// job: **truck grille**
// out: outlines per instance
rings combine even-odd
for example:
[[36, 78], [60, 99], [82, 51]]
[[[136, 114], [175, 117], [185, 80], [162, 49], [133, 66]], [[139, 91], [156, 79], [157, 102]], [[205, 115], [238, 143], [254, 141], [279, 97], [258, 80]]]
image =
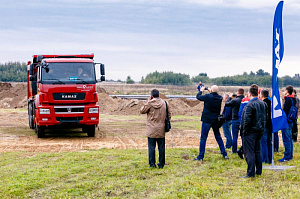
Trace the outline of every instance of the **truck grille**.
[[80, 121], [83, 120], [83, 117], [56, 117], [56, 120], [62, 123], [65, 122], [74, 122], [75, 123]]
[[65, 114], [80, 113], [84, 113], [84, 106], [54, 106], [55, 113], [58, 114]]
[[85, 98], [85, 93], [53, 93], [53, 99], [56, 100], [84, 100]]

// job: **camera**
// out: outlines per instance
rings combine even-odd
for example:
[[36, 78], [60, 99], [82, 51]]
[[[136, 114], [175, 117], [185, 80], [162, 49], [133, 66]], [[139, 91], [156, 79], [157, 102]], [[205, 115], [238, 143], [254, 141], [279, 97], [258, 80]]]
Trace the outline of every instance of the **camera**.
[[204, 90], [208, 90], [208, 87], [205, 87]]

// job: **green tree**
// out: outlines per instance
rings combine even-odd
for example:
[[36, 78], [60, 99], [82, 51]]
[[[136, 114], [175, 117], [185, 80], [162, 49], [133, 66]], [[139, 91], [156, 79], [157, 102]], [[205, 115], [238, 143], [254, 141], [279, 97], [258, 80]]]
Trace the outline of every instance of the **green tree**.
[[27, 67], [26, 63], [16, 62], [6, 62], [8, 63], [0, 64], [0, 81], [4, 81], [5, 82], [9, 81], [18, 82], [26, 82], [27, 80]]
[[134, 80], [132, 80], [130, 76], [127, 76], [126, 83], [129, 84], [134, 84], [135, 83]]

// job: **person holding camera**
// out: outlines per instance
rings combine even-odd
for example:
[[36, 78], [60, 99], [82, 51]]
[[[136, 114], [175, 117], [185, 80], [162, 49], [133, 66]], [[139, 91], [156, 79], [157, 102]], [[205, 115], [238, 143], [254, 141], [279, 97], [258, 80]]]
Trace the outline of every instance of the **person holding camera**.
[[151, 91], [151, 95], [150, 97], [145, 105], [141, 107], [140, 112], [142, 114], [147, 114], [146, 136], [148, 137], [148, 152], [149, 164], [150, 168], [156, 168], [155, 152], [156, 144], [157, 142], [159, 153], [159, 160], [158, 167], [162, 169], [164, 169], [163, 168], [165, 164], [165, 126], [166, 110], [166, 106], [168, 106], [168, 114], [169, 120], [171, 119], [171, 115], [170, 108], [167, 102], [160, 98], [159, 97], [159, 92], [156, 88]]
[[[201, 132], [199, 151], [199, 155], [193, 160], [199, 161], [203, 161], [204, 156], [205, 152], [206, 142], [210, 128], [212, 128], [214, 133], [215, 138], [219, 146], [222, 155], [223, 155], [224, 159], [229, 159], [226, 152], [223, 141], [220, 134], [218, 120], [219, 115], [221, 110], [222, 96], [217, 93], [219, 90], [218, 91], [218, 86], [214, 85], [210, 88], [210, 89], [206, 87], [202, 87], [196, 97], [199, 100], [204, 102], [204, 107], [201, 118], [202, 123]], [[203, 90], [207, 90], [211, 93], [203, 95], [201, 94], [205, 91]]]

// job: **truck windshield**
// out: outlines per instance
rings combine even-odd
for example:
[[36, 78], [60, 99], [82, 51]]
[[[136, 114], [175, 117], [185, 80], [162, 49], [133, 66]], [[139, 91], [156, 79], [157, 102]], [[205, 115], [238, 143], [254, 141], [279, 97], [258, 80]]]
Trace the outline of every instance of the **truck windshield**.
[[76, 63], [63, 62], [59, 63], [49, 63], [48, 68], [49, 66], [49, 70], [47, 73], [46, 70], [42, 69], [42, 80], [43, 82], [52, 83], [95, 83], [96, 81], [94, 64], [92, 63]]

